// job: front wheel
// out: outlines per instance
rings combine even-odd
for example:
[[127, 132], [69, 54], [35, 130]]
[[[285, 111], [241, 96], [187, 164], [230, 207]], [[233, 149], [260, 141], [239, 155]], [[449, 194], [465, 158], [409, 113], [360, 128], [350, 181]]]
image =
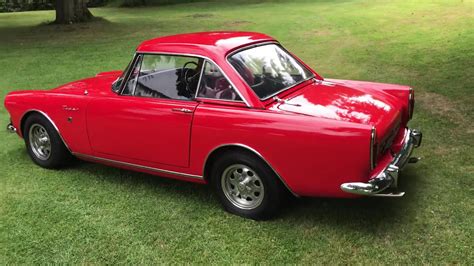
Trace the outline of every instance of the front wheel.
[[231, 213], [244, 217], [259, 220], [270, 218], [276, 214], [286, 193], [282, 184], [271, 168], [266, 165], [260, 158], [243, 152], [227, 153], [217, 159], [214, 164], [211, 174], [211, 182], [218, 195], [221, 202], [225, 209]]
[[48, 168], [58, 168], [66, 164], [71, 161], [72, 157], [55, 128], [48, 119], [39, 114], [32, 114], [26, 118], [23, 135], [28, 153], [32, 160], [41, 167]]

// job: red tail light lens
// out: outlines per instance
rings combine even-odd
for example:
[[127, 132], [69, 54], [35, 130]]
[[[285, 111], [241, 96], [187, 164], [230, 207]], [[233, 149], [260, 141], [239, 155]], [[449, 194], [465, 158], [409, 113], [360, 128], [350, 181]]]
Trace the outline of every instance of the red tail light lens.
[[413, 115], [414, 105], [414, 100], [415, 102], [414, 95], [414, 91], [411, 87], [409, 91], [408, 108], [408, 116], [409, 120], [411, 119]]
[[376, 166], [377, 150], [376, 135], [376, 131], [375, 127], [372, 127], [371, 133], [370, 150], [370, 164], [372, 171]]

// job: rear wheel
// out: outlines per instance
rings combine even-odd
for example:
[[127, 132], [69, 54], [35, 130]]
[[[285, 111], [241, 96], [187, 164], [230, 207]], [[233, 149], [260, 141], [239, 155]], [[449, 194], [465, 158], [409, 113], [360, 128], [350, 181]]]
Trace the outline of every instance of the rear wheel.
[[23, 135], [28, 153], [31, 159], [40, 166], [46, 168], [58, 168], [65, 165], [71, 161], [72, 157], [55, 128], [44, 116], [35, 113], [28, 116], [24, 124]]
[[273, 171], [259, 158], [249, 153], [241, 152], [226, 153], [214, 162], [211, 172], [211, 182], [214, 189], [217, 193], [221, 202], [225, 209], [231, 213], [244, 217], [259, 220], [270, 218], [275, 215], [278, 211], [282, 201], [286, 194], [283, 186]]

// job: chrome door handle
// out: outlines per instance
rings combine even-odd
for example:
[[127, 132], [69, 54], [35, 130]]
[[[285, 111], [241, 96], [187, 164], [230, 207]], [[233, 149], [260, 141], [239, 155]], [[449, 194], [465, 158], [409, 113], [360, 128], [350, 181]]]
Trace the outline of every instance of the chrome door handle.
[[175, 112], [189, 113], [193, 113], [193, 111], [189, 109], [185, 108], [172, 108], [172, 111]]

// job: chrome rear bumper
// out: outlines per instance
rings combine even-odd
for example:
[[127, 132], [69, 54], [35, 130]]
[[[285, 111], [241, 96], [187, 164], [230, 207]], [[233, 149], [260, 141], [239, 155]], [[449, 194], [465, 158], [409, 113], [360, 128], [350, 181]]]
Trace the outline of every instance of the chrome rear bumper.
[[342, 191], [349, 193], [368, 196], [375, 196], [398, 197], [403, 196], [405, 192], [391, 193], [380, 193], [390, 187], [396, 188], [398, 184], [398, 175], [400, 170], [408, 163], [416, 163], [420, 158], [414, 157], [410, 158], [413, 149], [418, 147], [421, 145], [422, 137], [421, 131], [414, 129], [410, 129], [406, 128], [405, 139], [401, 150], [394, 158], [386, 168], [381, 171], [378, 175], [367, 182], [356, 182], [344, 183], [340, 186]]
[[7, 131], [11, 133], [16, 133], [17, 131], [17, 130], [13, 125], [11, 122], [7, 125]]

